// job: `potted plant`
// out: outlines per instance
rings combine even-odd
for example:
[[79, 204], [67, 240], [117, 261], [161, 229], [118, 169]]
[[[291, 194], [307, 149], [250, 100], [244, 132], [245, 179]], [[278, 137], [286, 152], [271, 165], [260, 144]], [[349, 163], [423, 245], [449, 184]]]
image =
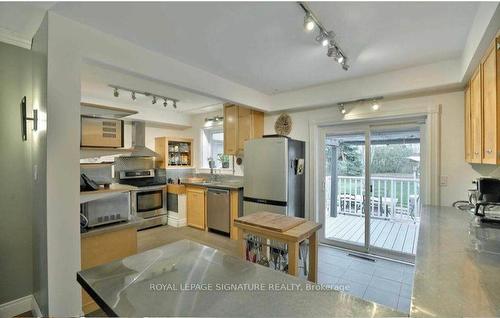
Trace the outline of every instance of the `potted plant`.
[[218, 154], [218, 160], [221, 162], [222, 168], [229, 168], [229, 155], [222, 154]]

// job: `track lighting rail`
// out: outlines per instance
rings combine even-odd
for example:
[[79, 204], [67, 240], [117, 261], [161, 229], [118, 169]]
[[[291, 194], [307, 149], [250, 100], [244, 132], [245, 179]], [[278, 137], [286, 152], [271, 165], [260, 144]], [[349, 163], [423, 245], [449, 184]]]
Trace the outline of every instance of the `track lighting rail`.
[[180, 100], [166, 96], [156, 94], [145, 91], [137, 90], [117, 85], [109, 84], [108, 86], [114, 89], [114, 93], [112, 94], [116, 97], [119, 97], [119, 91], [125, 91], [131, 93], [131, 96], [132, 100], [136, 100], [136, 95], [139, 94], [147, 97], [151, 97], [152, 99], [152, 104], [156, 104], [158, 100], [163, 100], [163, 106], [166, 107], [168, 106], [168, 102], [171, 102], [174, 109], [177, 108], [177, 104]]

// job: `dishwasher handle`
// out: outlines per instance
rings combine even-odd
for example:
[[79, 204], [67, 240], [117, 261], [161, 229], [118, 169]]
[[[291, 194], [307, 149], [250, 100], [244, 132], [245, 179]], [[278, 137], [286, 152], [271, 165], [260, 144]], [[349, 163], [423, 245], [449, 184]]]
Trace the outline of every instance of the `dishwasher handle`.
[[221, 195], [225, 195], [229, 194], [230, 191], [225, 189], [208, 188], [208, 192], [210, 192], [212, 194]]

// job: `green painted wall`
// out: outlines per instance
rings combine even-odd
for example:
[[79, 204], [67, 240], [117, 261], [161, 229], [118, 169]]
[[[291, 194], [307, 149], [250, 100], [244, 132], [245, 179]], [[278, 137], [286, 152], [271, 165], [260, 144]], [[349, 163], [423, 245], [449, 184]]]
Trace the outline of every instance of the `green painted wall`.
[[20, 103], [23, 96], [27, 97], [28, 105], [32, 105], [32, 68], [31, 51], [0, 42], [0, 274], [0, 304], [32, 294], [33, 286], [32, 235], [32, 202], [31, 163], [31, 141], [22, 142], [21, 133], [21, 120]]

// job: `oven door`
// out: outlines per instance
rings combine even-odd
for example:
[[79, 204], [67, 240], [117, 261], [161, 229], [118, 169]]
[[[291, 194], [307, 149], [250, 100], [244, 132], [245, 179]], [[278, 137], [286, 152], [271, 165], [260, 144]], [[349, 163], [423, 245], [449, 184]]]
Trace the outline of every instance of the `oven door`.
[[136, 193], [136, 213], [141, 217], [146, 218], [155, 216], [161, 214], [163, 211], [163, 203], [164, 205], [163, 196], [163, 189], [158, 189], [160, 190], [142, 191]]

